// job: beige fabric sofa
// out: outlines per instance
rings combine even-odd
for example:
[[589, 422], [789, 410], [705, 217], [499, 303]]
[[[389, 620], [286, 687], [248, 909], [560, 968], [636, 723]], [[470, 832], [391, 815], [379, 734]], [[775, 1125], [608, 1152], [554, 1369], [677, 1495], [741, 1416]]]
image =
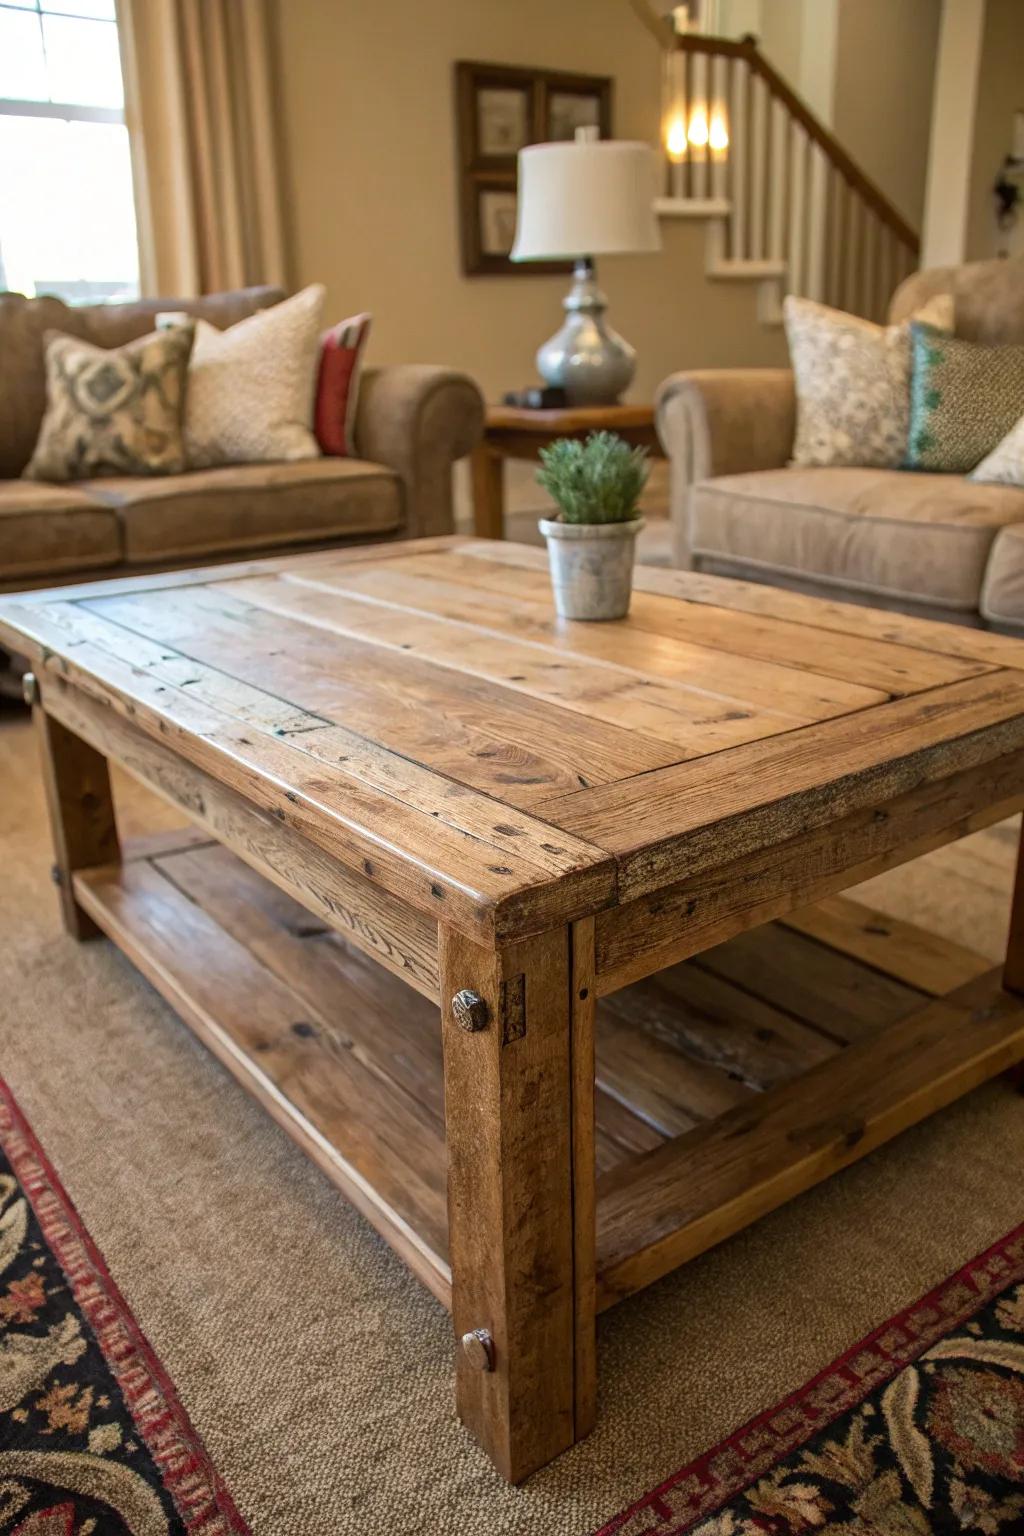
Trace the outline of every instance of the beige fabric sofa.
[[482, 432], [484, 406], [478, 387], [467, 376], [438, 366], [398, 365], [364, 372], [355, 431], [358, 458], [325, 458], [304, 462], [231, 466], [174, 476], [92, 479], [63, 487], [19, 479], [31, 455], [45, 406], [43, 335], [49, 328], [71, 333], [104, 346], [117, 346], [152, 329], [159, 310], [187, 310], [223, 328], [283, 298], [280, 289], [255, 288], [193, 300], [157, 299], [126, 305], [69, 307], [57, 299], [0, 294], [0, 591], [217, 560], [269, 551], [384, 538], [445, 533], [453, 528], [452, 465], [474, 447]]
[[[877, 469], [788, 467], [796, 427], [793, 377], [788, 369], [738, 369], [676, 373], [663, 383], [657, 397], [657, 429], [670, 462], [674, 560], [676, 564], [968, 623], [1024, 627], [1024, 488], [974, 483], [964, 477]], [[990, 343], [1024, 343], [1024, 260], [986, 262], [917, 273], [901, 285], [890, 304], [890, 320], [902, 321], [937, 292], [954, 294], [957, 335]]]

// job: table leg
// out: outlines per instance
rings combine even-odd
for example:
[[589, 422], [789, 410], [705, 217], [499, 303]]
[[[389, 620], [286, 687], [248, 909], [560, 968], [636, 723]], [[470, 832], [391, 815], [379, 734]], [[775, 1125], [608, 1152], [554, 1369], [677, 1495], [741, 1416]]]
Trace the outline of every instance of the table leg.
[[81, 941], [98, 935], [101, 931], [75, 900], [71, 881], [75, 870], [117, 862], [120, 855], [107, 758], [50, 716], [39, 701], [33, 703], [33, 719], [40, 746], [43, 776], [54, 854], [54, 878], [58, 886], [65, 930]]
[[471, 458], [471, 474], [474, 520], [474, 534], [478, 537], [500, 539], [504, 538], [504, 493], [503, 460], [486, 442], [482, 442], [473, 451]]
[[[1003, 979], [1006, 990], [1024, 994], [1024, 830], [1022, 830], [1018, 851], [1014, 890], [1012, 899], [1010, 925]], [[1005, 1076], [1024, 1094], [1024, 1063], [1010, 1069]]]
[[[505, 1477], [516, 1483], [574, 1443], [590, 1428], [593, 1414], [594, 1315], [592, 987], [584, 986], [586, 1009], [573, 1014], [573, 932], [565, 927], [495, 952], [443, 928], [440, 947], [448, 1167], [449, 1242], [457, 1348], [456, 1397], [459, 1414]], [[590, 1080], [574, 1090], [574, 1050]]]

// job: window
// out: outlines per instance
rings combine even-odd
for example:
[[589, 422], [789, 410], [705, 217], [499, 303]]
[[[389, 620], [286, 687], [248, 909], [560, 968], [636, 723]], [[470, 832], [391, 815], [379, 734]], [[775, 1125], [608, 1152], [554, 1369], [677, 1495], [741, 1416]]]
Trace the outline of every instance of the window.
[[138, 254], [127, 129], [124, 125], [122, 78], [114, 0], [0, 0], [0, 290], [55, 294], [72, 303], [131, 298], [138, 294]]

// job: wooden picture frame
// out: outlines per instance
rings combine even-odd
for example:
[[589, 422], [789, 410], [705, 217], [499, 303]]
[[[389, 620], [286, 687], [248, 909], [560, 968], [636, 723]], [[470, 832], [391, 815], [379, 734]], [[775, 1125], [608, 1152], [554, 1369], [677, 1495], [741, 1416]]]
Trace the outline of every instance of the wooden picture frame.
[[602, 138], [612, 137], [612, 79], [607, 77], [459, 60], [455, 66], [455, 97], [462, 269], [465, 275], [518, 275], [570, 272], [573, 264], [564, 261], [513, 263], [508, 256], [514, 232], [518, 150], [527, 144], [572, 138], [576, 125], [596, 125]]

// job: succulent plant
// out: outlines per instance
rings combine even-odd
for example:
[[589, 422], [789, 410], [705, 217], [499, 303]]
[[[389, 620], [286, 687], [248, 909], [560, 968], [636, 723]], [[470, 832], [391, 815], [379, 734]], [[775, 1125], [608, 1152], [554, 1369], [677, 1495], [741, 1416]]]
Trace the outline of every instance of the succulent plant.
[[569, 523], [592, 524], [627, 521], [637, 516], [637, 503], [649, 473], [648, 451], [643, 448], [631, 447], [613, 431], [591, 432], [585, 442], [570, 438], [561, 438], [540, 451], [541, 466], [537, 473], [538, 482], [549, 492], [559, 507], [562, 520]]

